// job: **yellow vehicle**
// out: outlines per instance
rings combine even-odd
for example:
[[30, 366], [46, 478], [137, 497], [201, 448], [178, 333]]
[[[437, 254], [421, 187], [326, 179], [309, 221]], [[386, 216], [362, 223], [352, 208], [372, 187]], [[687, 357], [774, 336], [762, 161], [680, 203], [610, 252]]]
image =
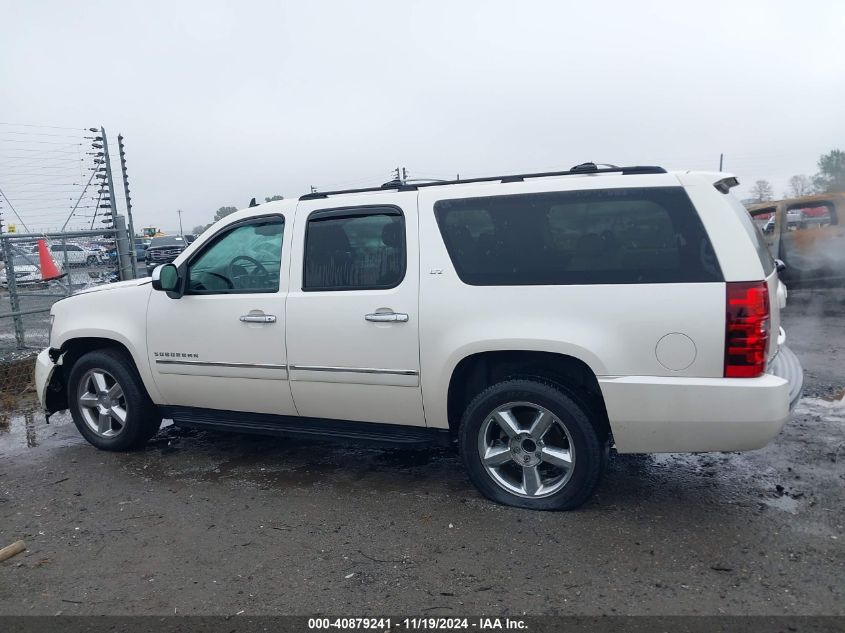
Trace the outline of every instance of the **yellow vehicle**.
[[763, 233], [773, 256], [786, 265], [780, 276], [789, 288], [812, 288], [845, 287], [845, 203], [845, 193], [827, 193], [748, 205], [747, 209]]

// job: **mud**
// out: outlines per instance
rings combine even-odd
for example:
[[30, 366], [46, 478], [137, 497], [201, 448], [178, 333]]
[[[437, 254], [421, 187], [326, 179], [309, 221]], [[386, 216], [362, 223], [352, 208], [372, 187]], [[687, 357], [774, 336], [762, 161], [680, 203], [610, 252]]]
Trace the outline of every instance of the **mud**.
[[615, 456], [596, 496], [581, 511], [557, 514], [525, 512], [491, 504], [473, 489], [452, 450], [401, 450], [195, 431], [166, 426], [144, 451], [125, 454], [100, 453], [82, 440], [67, 415], [55, 415], [47, 426], [31, 399], [0, 423], [0, 546], [23, 538], [29, 550], [0, 565], [0, 614], [315, 614], [411, 613], [416, 614], [845, 614], [845, 404], [838, 399], [844, 386], [845, 311], [841, 304], [825, 306], [793, 300], [784, 317], [789, 343], [806, 366], [806, 395], [783, 433], [766, 449], [742, 454]]

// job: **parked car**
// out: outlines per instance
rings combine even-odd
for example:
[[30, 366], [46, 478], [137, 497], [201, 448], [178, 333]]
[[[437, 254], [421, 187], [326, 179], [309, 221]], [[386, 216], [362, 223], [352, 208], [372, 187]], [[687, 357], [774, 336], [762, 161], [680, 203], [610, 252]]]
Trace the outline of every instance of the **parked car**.
[[35, 385], [47, 413], [69, 407], [77, 428], [92, 445], [105, 450], [125, 450], [146, 443], [166, 417], [181, 426], [312, 437], [349, 437], [401, 445], [456, 442], [469, 476], [483, 494], [498, 502], [532, 509], [569, 509], [581, 505], [595, 490], [611, 446], [621, 453], [739, 451], [760, 448], [778, 434], [800, 394], [803, 374], [780, 329], [779, 282], [774, 262], [744, 207], [728, 191], [738, 181], [725, 173], [667, 173], [660, 167], [600, 168], [587, 163], [567, 172], [499, 177], [448, 183], [390, 183], [379, 189], [310, 194], [246, 209], [220, 220], [170, 263], [157, 267], [151, 277], [88, 290], [53, 304], [50, 346], [38, 356]]
[[136, 254], [136, 260], [140, 262], [146, 260], [146, 252], [149, 245], [145, 240], [141, 239], [134, 239], [134, 246]]
[[154, 268], [159, 265], [172, 262], [184, 251], [187, 246], [186, 241], [180, 236], [164, 236], [153, 238], [146, 250], [145, 259], [148, 274], [151, 274]]
[[[69, 266], [92, 266], [96, 265], [102, 261], [102, 256], [100, 250], [95, 250], [76, 244], [72, 244], [50, 243], [48, 248], [54, 260], [58, 264], [62, 264], [66, 261]], [[38, 247], [36, 243], [31, 249], [34, 254], [38, 254]]]
[[749, 205], [748, 210], [753, 219], [767, 218], [763, 229], [767, 244], [773, 256], [785, 264], [780, 278], [791, 288], [818, 288], [845, 287], [845, 193], [828, 193]]
[[[19, 255], [14, 257], [14, 269], [16, 286], [21, 287], [45, 287], [49, 284], [42, 280], [40, 268], [36, 264], [37, 260], [30, 257], [24, 257]], [[8, 288], [7, 268], [4, 265], [0, 267], [0, 287]], [[64, 272], [63, 263], [58, 263], [57, 267], [60, 272]]]

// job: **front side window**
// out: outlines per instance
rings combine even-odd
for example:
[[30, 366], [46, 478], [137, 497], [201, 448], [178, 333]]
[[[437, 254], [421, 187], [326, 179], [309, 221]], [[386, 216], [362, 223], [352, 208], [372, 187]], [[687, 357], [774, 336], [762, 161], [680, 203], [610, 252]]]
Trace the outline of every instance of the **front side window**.
[[723, 277], [710, 241], [691, 201], [681, 187], [663, 187], [554, 192], [438, 201], [434, 206], [436, 218], [450, 257], [461, 280], [470, 285], [539, 285], [694, 282], [722, 281]]
[[231, 294], [277, 292], [280, 284], [281, 254], [284, 225], [284, 218], [272, 217], [235, 226], [212, 240], [189, 264], [186, 293], [191, 294]]
[[396, 287], [404, 277], [406, 262], [406, 250], [404, 216], [397, 207], [368, 207], [364, 208], [336, 209], [312, 213], [308, 220], [306, 235], [303, 287], [305, 291], [384, 289]]

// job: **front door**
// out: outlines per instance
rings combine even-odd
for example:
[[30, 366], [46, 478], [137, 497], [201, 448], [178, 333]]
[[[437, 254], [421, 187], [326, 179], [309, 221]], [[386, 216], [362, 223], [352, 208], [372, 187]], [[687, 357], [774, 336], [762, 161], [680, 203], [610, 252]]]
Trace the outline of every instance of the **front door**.
[[184, 296], [174, 299], [164, 292], [152, 292], [147, 314], [147, 338], [149, 359], [158, 389], [168, 405], [197, 407], [223, 410], [295, 415], [287, 374], [285, 344], [285, 303], [287, 292], [286, 265], [289, 240], [285, 235], [285, 217], [274, 213], [227, 225], [209, 239], [179, 268], [186, 284]]
[[362, 205], [352, 197], [302, 201], [298, 207], [293, 239], [290, 290], [287, 303], [287, 334], [291, 387], [297, 410], [301, 416], [424, 426], [419, 370], [417, 207], [416, 192], [382, 193], [378, 204]]

